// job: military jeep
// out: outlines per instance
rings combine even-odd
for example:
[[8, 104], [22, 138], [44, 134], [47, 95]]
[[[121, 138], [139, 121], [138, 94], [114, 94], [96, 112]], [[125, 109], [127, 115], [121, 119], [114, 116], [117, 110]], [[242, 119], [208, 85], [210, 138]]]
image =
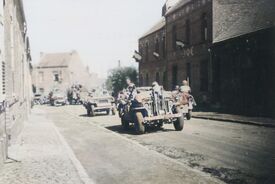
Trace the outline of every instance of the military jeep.
[[125, 100], [121, 100], [119, 105], [121, 109], [119, 109], [122, 127], [127, 130], [132, 123], [137, 134], [141, 134], [145, 133], [146, 127], [157, 127], [161, 128], [165, 124], [173, 124], [176, 131], [181, 131], [184, 126], [184, 116], [188, 111], [188, 107], [187, 102], [182, 103], [182, 98], [181, 94], [175, 95], [169, 91], [164, 91], [162, 88], [160, 91], [156, 91], [150, 87], [144, 87], [140, 88], [137, 88], [137, 94], [134, 99], [129, 101]]
[[97, 91], [93, 90], [95, 91], [89, 93], [87, 98], [83, 100], [83, 106], [86, 108], [88, 117], [89, 116], [95, 116], [96, 114], [97, 113], [106, 112], [107, 115], [111, 114], [114, 115], [116, 114], [116, 110], [114, 98], [108, 94], [109, 93], [105, 90], [101, 91]]

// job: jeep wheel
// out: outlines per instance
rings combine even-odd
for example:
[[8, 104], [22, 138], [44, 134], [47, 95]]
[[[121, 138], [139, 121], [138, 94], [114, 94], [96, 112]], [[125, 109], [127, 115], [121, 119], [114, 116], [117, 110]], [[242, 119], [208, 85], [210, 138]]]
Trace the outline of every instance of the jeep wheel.
[[164, 123], [165, 122], [161, 121], [157, 123], [157, 127], [158, 129], [162, 129], [164, 124]]
[[124, 130], [128, 130], [129, 128], [129, 122], [122, 117], [121, 118], [121, 124]]
[[186, 119], [189, 120], [192, 118], [192, 111], [190, 109], [186, 115]]
[[112, 115], [116, 115], [116, 109], [114, 107], [112, 110]]
[[144, 134], [145, 132], [145, 127], [143, 123], [144, 123], [143, 116], [141, 112], [136, 112], [135, 115], [135, 120], [134, 124], [135, 130], [137, 134]]
[[[181, 131], [183, 129], [184, 125], [184, 118], [183, 114], [179, 117], [173, 122], [175, 130], [177, 131]], [[179, 112], [178, 109], [177, 112]]]

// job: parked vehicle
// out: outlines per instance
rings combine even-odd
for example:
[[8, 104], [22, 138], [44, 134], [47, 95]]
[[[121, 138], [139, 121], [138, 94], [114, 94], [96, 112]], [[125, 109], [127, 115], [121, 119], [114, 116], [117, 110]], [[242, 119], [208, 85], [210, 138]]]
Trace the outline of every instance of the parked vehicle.
[[55, 90], [51, 91], [49, 95], [50, 105], [55, 106], [61, 105], [63, 106], [67, 104], [67, 98], [66, 93], [58, 89], [53, 89]]
[[35, 94], [33, 98], [33, 104], [36, 105], [42, 105], [43, 103], [42, 99], [42, 95], [40, 94]]
[[174, 96], [172, 92], [162, 90], [157, 92], [150, 87], [143, 87], [141, 88], [137, 88], [138, 93], [132, 101], [128, 101], [124, 99], [120, 100], [119, 109], [119, 114], [121, 119], [121, 123], [124, 129], [128, 129], [130, 124], [134, 125], [136, 133], [141, 134], [145, 133], [146, 127], [161, 127], [165, 124], [169, 124], [173, 123], [174, 127], [176, 131], [181, 131], [184, 126], [184, 116], [188, 111], [188, 107], [186, 98], [183, 103], [184, 96], [180, 95]]
[[42, 95], [43, 94], [35, 94], [33, 98], [33, 105], [43, 105], [48, 103], [48, 98], [47, 97]]
[[89, 116], [95, 116], [97, 112], [98, 113], [102, 112], [106, 112], [107, 115], [111, 114], [114, 115], [116, 114], [116, 110], [115, 101], [113, 97], [109, 95], [109, 94], [106, 90], [100, 91], [95, 91], [95, 90], [89, 94], [86, 99], [83, 100], [83, 106], [86, 108], [88, 117]]

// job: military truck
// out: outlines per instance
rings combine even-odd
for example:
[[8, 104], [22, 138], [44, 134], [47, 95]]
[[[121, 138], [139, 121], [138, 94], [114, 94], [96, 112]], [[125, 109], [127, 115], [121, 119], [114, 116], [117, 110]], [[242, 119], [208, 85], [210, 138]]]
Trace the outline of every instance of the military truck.
[[165, 124], [173, 124], [176, 131], [181, 131], [184, 126], [184, 117], [187, 112], [188, 114], [188, 101], [185, 95], [181, 93], [175, 94], [169, 91], [164, 91], [162, 87], [157, 91], [151, 87], [143, 87], [141, 88], [137, 88], [137, 94], [133, 100], [129, 101], [126, 99], [121, 99], [119, 103], [119, 113], [121, 120], [121, 124], [124, 129], [128, 129], [131, 124], [133, 124], [137, 134], [141, 134], [145, 133], [147, 127], [161, 127]]

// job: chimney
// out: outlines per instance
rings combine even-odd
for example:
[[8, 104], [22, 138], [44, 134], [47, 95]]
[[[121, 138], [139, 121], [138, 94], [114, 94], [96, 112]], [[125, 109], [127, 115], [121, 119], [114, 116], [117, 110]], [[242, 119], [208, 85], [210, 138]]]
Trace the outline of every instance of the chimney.
[[40, 57], [43, 57], [44, 55], [44, 53], [42, 52], [40, 52]]

